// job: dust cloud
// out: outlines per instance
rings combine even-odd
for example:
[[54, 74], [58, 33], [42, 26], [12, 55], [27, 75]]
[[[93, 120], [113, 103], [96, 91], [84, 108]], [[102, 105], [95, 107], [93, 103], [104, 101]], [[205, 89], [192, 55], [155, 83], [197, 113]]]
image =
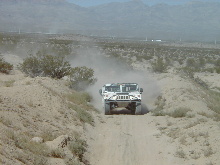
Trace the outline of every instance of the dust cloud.
[[160, 90], [158, 86], [156, 81], [149, 72], [145, 71], [140, 71], [134, 70], [124, 62], [122, 60], [111, 58], [103, 52], [97, 47], [91, 47], [87, 48], [80, 48], [74, 56], [74, 58], [70, 62], [73, 67], [80, 66], [85, 66], [94, 69], [94, 76], [98, 79], [96, 83], [92, 86], [86, 90], [92, 95], [93, 99], [92, 103], [98, 110], [102, 111], [102, 104], [101, 97], [99, 91], [104, 84], [109, 83], [123, 83], [127, 82], [134, 83], [138, 83], [140, 88], [141, 86], [144, 90], [142, 97], [142, 103], [145, 107], [145, 111], [147, 111], [146, 109], [151, 109], [154, 103], [156, 97], [160, 95]]

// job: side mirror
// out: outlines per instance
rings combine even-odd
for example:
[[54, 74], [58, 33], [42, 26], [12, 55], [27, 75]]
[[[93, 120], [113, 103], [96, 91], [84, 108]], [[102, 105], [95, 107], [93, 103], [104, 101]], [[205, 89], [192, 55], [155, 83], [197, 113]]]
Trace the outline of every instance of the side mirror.
[[143, 91], [143, 88], [140, 88], [140, 93], [144, 92]]
[[102, 95], [102, 89], [99, 90], [100, 95]]

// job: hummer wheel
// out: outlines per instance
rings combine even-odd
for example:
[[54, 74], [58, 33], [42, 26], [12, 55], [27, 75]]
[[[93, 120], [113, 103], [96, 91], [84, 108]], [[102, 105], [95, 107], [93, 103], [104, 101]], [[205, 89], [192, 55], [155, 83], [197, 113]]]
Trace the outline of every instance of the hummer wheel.
[[105, 115], [111, 115], [110, 106], [110, 104], [105, 104]]
[[137, 106], [135, 111], [135, 115], [142, 115], [142, 111], [141, 104]]

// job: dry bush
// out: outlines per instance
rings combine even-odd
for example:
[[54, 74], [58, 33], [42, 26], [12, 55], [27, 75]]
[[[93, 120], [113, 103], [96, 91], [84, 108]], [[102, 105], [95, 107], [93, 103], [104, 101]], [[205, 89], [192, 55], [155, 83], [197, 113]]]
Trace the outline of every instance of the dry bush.
[[15, 81], [16, 80], [11, 80], [9, 81], [4, 81], [4, 86], [7, 87], [12, 87]]
[[[209, 108], [216, 113], [212, 118], [217, 121], [220, 121], [220, 101], [219, 103], [220, 97], [220, 93], [215, 91], [209, 90], [204, 90], [204, 94], [202, 96], [206, 102], [206, 103], [208, 107]], [[210, 115], [206, 115], [207, 117], [211, 117]]]
[[186, 156], [185, 152], [181, 149], [180, 149], [176, 151], [175, 156], [181, 158], [186, 158]]
[[9, 129], [8, 129], [5, 134], [6, 136], [7, 137], [9, 138], [7, 139], [16, 140], [16, 136], [15, 132]]
[[50, 151], [50, 155], [55, 158], [64, 158], [66, 156], [63, 150], [62, 150], [58, 148], [57, 149], [53, 149]]
[[213, 153], [214, 155], [214, 153], [211, 147], [210, 146], [205, 150], [204, 151], [204, 156], [206, 157], [210, 157]]
[[15, 142], [15, 146], [21, 149], [26, 150], [27, 150], [32, 153], [36, 155], [49, 156], [50, 154], [50, 150], [45, 144], [41, 143], [32, 142], [27, 136], [17, 135]]
[[199, 152], [194, 151], [192, 155], [191, 153], [191, 158], [194, 159], [199, 159], [201, 157], [201, 153]]
[[51, 129], [44, 129], [39, 137], [41, 137], [45, 140], [43, 141], [50, 141], [54, 140], [57, 136], [58, 135], [55, 135]]
[[166, 132], [167, 136], [172, 137], [170, 138], [176, 139], [180, 137], [181, 136], [180, 133], [180, 129], [178, 128], [172, 128], [174, 129], [170, 129], [170, 130]]
[[201, 123], [200, 122], [198, 119], [197, 121], [191, 122], [185, 127], [187, 129], [195, 126]]
[[7, 130], [5, 134], [5, 136], [9, 139], [13, 141], [14, 146], [22, 150], [22, 152], [20, 152], [16, 155], [18, 155], [16, 159], [26, 164], [29, 164], [29, 162], [33, 162], [33, 164], [37, 164], [39, 165], [43, 164], [47, 164], [47, 160], [45, 156], [50, 156], [50, 150], [46, 145], [42, 143], [38, 143], [31, 141], [31, 138], [25, 135], [16, 133], [12, 130]]
[[154, 72], [163, 73], [165, 73], [167, 70], [167, 65], [164, 61], [163, 58], [158, 58], [158, 59], [154, 61], [156, 62], [152, 62], [151, 65]]
[[77, 159], [71, 158], [67, 158], [64, 160], [66, 165], [82, 165], [82, 163], [79, 163], [81, 162]]
[[76, 138], [75, 141], [71, 141], [69, 145], [68, 143], [68, 147], [73, 154], [78, 157], [81, 162], [83, 159], [84, 154], [86, 151], [87, 144], [86, 141], [79, 138]]
[[72, 88], [79, 91], [83, 91], [84, 90], [95, 83], [97, 80], [94, 76], [94, 70], [90, 68], [88, 68], [84, 66], [82, 67], [76, 67], [71, 69], [70, 76], [70, 88]]
[[184, 136], [182, 136], [179, 140], [180, 144], [187, 146], [186, 145], [188, 144], [186, 138], [185, 134]]
[[6, 126], [9, 127], [12, 125], [12, 121], [8, 119], [4, 118], [6, 117], [1, 116], [0, 118], [0, 122]]
[[163, 109], [165, 105], [166, 99], [161, 96], [158, 96], [156, 102], [155, 100], [155, 104], [157, 107], [152, 111], [151, 112], [153, 116], [165, 116], [166, 114], [163, 110]]
[[167, 121], [167, 126], [172, 126], [173, 124], [171, 121]]
[[198, 78], [194, 78], [194, 81], [202, 87], [206, 89], [210, 89], [209, 88], [208, 84], [201, 79], [197, 77]]
[[[89, 94], [85, 92], [74, 91], [70, 94], [65, 95], [65, 96], [67, 99], [69, 101], [76, 106], [78, 106], [84, 109], [91, 110], [97, 112], [98, 112], [98, 110], [94, 108], [91, 104], [88, 104], [92, 101], [92, 97]], [[74, 106], [70, 106], [71, 109], [74, 109]]]
[[167, 113], [167, 115], [168, 115], [175, 118], [179, 118], [186, 117], [187, 116], [187, 112], [191, 111], [191, 109], [183, 107], [181, 107], [177, 109], [172, 112]]
[[63, 56], [55, 56], [44, 54], [38, 52], [35, 57], [32, 55], [24, 59], [23, 63], [19, 64], [18, 68], [23, 72], [29, 76], [32, 77], [41, 76], [46, 77], [50, 77], [60, 79], [65, 76], [69, 75], [70, 73], [71, 68], [69, 62], [65, 61]]
[[34, 103], [33, 100], [29, 99], [31, 100], [26, 100], [26, 104], [30, 107], [34, 107]]
[[87, 123], [93, 125], [94, 125], [94, 119], [92, 115], [84, 109], [78, 106], [72, 105], [74, 104], [69, 104], [69, 108], [71, 108], [71, 109], [76, 111], [77, 112], [77, 116], [82, 123]]
[[82, 105], [86, 106], [88, 102], [90, 102], [92, 98], [88, 93], [84, 92], [73, 92], [70, 94], [66, 95], [68, 101], [69, 101], [78, 105]]
[[33, 155], [33, 153], [26, 151], [22, 152], [20, 152], [16, 153], [16, 154], [15, 158], [21, 162], [25, 164], [29, 164], [40, 165], [46, 165], [48, 164], [48, 160], [45, 156], [39, 155]]
[[13, 71], [13, 65], [5, 61], [1, 55], [0, 56], [0, 72], [2, 73], [9, 74], [12, 69]]

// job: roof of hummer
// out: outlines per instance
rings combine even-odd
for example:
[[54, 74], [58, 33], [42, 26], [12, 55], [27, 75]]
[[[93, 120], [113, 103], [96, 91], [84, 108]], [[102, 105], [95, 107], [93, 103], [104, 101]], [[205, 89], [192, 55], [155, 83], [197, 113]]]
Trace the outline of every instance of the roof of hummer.
[[136, 83], [112, 83], [110, 84], [106, 84], [103, 86], [112, 86], [125, 85], [139, 85]]

